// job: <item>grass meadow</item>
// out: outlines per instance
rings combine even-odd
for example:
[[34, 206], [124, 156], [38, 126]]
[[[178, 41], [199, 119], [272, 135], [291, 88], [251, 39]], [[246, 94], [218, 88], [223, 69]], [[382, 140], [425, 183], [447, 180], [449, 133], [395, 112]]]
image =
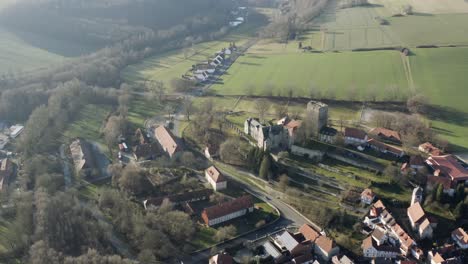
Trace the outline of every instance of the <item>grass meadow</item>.
[[0, 27], [0, 73], [14, 72], [19, 71], [26, 72], [40, 68], [44, 68], [55, 63], [59, 63], [65, 59], [61, 56], [33, 46], [18, 37], [14, 34]]
[[410, 59], [413, 77], [418, 91], [429, 97], [430, 103], [434, 105], [434, 109], [431, 109], [428, 119], [430, 119], [435, 130], [453, 144], [461, 148], [466, 152], [468, 148], [468, 92], [466, 88], [466, 76], [468, 72], [468, 48], [440, 48], [438, 49], [418, 49], [414, 50], [415, 56], [411, 56]]
[[262, 55], [248, 54], [242, 57], [228, 70], [227, 74], [223, 76], [221, 84], [217, 84], [212, 87], [216, 93], [224, 95], [241, 95], [245, 94], [258, 95], [272, 95], [287, 96], [289, 88], [293, 90], [293, 96], [301, 96], [310, 97], [311, 90], [315, 90], [327, 97], [333, 97], [339, 99], [348, 99], [351, 93], [358, 99], [366, 94], [369, 90], [374, 89], [378, 98], [384, 98], [387, 93], [386, 88], [393, 86], [399, 89], [398, 94], [408, 94], [408, 84], [399, 53], [394, 51], [328, 53], [307, 53], [279, 54], [266, 56]]

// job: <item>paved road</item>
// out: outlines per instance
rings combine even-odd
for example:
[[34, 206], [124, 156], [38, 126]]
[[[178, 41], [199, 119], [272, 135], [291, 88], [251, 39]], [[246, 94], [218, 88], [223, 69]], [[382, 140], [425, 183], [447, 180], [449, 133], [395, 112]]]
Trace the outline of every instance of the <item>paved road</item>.
[[[235, 181], [242, 185], [245, 190], [260, 199], [272, 204], [280, 211], [281, 217], [278, 221], [271, 225], [267, 226], [263, 229], [257, 231], [227, 242], [217, 246], [217, 249], [220, 250], [244, 243], [244, 242], [256, 239], [273, 233], [284, 227], [296, 226], [298, 227], [306, 223], [314, 225], [312, 222], [300, 214], [292, 208], [277, 198], [272, 196], [253, 186], [246, 185], [238, 180], [227, 172], [222, 170], [220, 171], [230, 179]], [[186, 256], [183, 260], [183, 264], [192, 263], [207, 263], [212, 249], [206, 249], [206, 250]]]

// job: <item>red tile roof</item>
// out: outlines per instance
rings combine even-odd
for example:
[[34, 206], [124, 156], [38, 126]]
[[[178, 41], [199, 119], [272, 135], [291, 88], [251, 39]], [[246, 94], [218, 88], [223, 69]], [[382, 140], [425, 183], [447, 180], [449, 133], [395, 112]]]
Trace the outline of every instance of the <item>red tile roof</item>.
[[333, 240], [325, 236], [319, 236], [315, 242], [318, 247], [319, 247], [324, 251], [328, 253], [330, 253], [335, 246], [335, 244]]
[[458, 228], [452, 232], [452, 236], [453, 234], [460, 242], [464, 244], [468, 244], [468, 234], [462, 228]]
[[374, 146], [380, 150], [385, 150], [392, 153], [396, 155], [400, 155], [402, 151], [402, 150], [398, 148], [388, 144], [386, 144], [377, 140], [373, 139], [370, 139], [366, 142], [370, 145]]
[[344, 136], [347, 137], [355, 138], [359, 139], [364, 140], [366, 136], [367, 135], [365, 131], [355, 128], [346, 127], [344, 132]]
[[221, 182], [226, 181], [226, 180], [223, 175], [215, 166], [212, 166], [207, 169], [206, 168], [206, 172], [211, 178], [215, 183], [217, 183]]
[[369, 199], [369, 200], [373, 200], [375, 196], [375, 195], [371, 189], [367, 188], [366, 189], [365, 188], [361, 194], [361, 196], [363, 196]]
[[393, 140], [401, 141], [401, 139], [400, 134], [396, 131], [380, 127], [379, 128], [375, 128], [370, 131], [370, 134], [378, 135], [378, 136]]
[[461, 181], [468, 180], [468, 169], [464, 168], [461, 163], [455, 156], [451, 155], [447, 155], [443, 156], [435, 156], [429, 157], [425, 162], [430, 165], [434, 170], [439, 170], [445, 175], [449, 177], [454, 181]]
[[425, 218], [425, 213], [421, 206], [419, 202], [416, 202], [407, 209], [408, 213], [408, 214], [414, 222], [417, 222], [422, 219]]
[[253, 203], [251, 195], [246, 195], [236, 199], [226, 202], [213, 206], [204, 209], [202, 213], [202, 217], [206, 224], [208, 224], [209, 220], [215, 219], [244, 209], [253, 208]]
[[299, 231], [304, 237], [307, 241], [309, 241], [314, 242], [320, 235], [320, 233], [318, 232], [309, 225], [307, 224], [305, 224], [300, 227]]
[[224, 252], [216, 255], [210, 258], [209, 264], [232, 264], [234, 263], [233, 259], [228, 253]]
[[163, 148], [165, 152], [167, 152], [171, 158], [179, 149], [179, 147], [175, 138], [172, 134], [166, 127], [162, 126], [158, 126], [155, 130], [155, 136], [158, 141]]

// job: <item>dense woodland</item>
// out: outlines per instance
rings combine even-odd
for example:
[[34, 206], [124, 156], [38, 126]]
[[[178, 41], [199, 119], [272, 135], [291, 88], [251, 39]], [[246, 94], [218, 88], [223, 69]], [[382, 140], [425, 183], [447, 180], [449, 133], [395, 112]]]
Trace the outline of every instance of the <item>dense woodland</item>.
[[199, 1], [185, 0], [174, 1], [168, 0], [147, 0], [137, 1], [123, 0], [111, 1], [79, 0], [75, 1], [63, 0], [48, 0], [44, 1], [22, 0], [4, 10], [0, 17], [1, 22], [14, 30], [34, 33], [43, 36], [59, 40], [76, 41], [81, 43], [98, 47], [103, 47], [118, 41], [126, 40], [132, 36], [150, 33], [151, 31], [166, 30], [177, 27], [183, 28], [192, 34], [196, 34], [209, 30], [213, 30], [226, 21], [226, 13], [231, 9], [232, 1], [198, 0]]

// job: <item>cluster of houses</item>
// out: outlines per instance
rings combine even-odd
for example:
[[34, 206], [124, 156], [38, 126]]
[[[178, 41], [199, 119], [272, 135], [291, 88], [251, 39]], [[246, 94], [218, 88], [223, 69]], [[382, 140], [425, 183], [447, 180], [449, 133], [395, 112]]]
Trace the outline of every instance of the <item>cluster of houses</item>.
[[[454, 244], [441, 247], [429, 250], [426, 254], [417, 244], [415, 238], [411, 237], [397, 221], [380, 199], [377, 202], [373, 203], [369, 212], [363, 221], [365, 226], [362, 232], [369, 236], [363, 240], [361, 247], [364, 257], [375, 260], [390, 259], [400, 259], [414, 260], [421, 263], [426, 258], [430, 264], [437, 264], [461, 263], [457, 253], [459, 249], [463, 250], [468, 248], [468, 234], [461, 228], [454, 230], [451, 235]], [[418, 187], [413, 190], [410, 208], [406, 209], [408, 218], [412, 230], [419, 240], [432, 238], [434, 229], [437, 225], [436, 221], [425, 213], [421, 205], [423, 198], [423, 192], [422, 188]], [[375, 194], [369, 189], [365, 189], [361, 195], [361, 199], [363, 203], [370, 204], [375, 198]]]
[[[136, 160], [151, 160], [166, 155], [171, 158], [182, 150], [182, 145], [179, 139], [175, 137], [167, 127], [161, 125], [155, 128], [154, 133], [155, 142], [151, 142], [149, 135], [144, 133], [141, 129], [137, 129], [134, 137], [133, 148], [130, 148], [125, 140], [121, 139], [118, 145], [119, 149], [119, 159], [122, 159], [123, 153], [127, 153], [132, 151], [133, 158]], [[81, 138], [77, 138], [71, 143], [69, 147], [75, 170], [76, 173], [89, 178], [97, 167], [94, 156], [95, 154], [92, 144]]]
[[270, 236], [265, 240], [260, 243], [263, 249], [263, 257], [268, 257], [273, 259], [273, 263], [320, 263], [332, 261], [334, 263], [354, 263], [345, 256], [338, 256], [340, 250], [336, 243], [323, 232], [318, 231], [308, 224], [303, 224], [296, 233], [286, 230]]
[[192, 65], [192, 67], [189, 74], [184, 75], [184, 77], [194, 81], [200, 82], [201, 83], [206, 81], [218, 71], [222, 66], [226, 64], [232, 54], [237, 51], [237, 47], [235, 43], [229, 43], [229, 47], [221, 49], [221, 50], [216, 52], [212, 58], [206, 61], [202, 62]]
[[[227, 179], [214, 165], [205, 170], [205, 178], [212, 188], [213, 189], [204, 189], [186, 192], [179, 194], [170, 195], [161, 197], [151, 198], [148, 199], [143, 202], [144, 207], [148, 210], [155, 209], [161, 206], [165, 200], [175, 205], [180, 205], [185, 211], [191, 215], [195, 214], [191, 203], [196, 202], [209, 200], [214, 191], [219, 191], [227, 188]], [[240, 197], [205, 208], [201, 211], [200, 216], [203, 222], [208, 226], [212, 226], [220, 224], [233, 219], [241, 217], [253, 212], [254, 208], [254, 204], [251, 195], [245, 195]]]
[[229, 26], [233, 28], [237, 27], [244, 23], [246, 18], [248, 15], [248, 8], [244, 6], [241, 6], [236, 9], [231, 11], [231, 19], [229, 22]]

